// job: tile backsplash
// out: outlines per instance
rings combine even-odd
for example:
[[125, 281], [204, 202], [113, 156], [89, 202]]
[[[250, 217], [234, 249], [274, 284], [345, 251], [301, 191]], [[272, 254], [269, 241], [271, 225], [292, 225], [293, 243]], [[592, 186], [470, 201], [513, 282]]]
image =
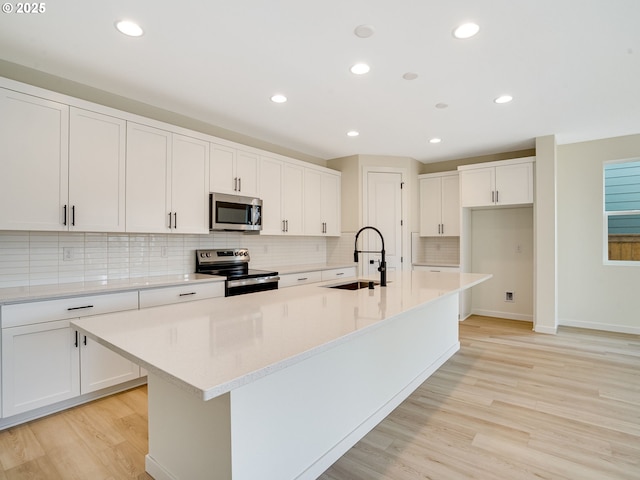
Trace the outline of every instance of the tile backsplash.
[[320, 237], [288, 237], [248, 235], [232, 232], [218, 232], [206, 235], [87, 233], [0, 231], [0, 288], [78, 282], [101, 281], [161, 275], [193, 273], [195, 269], [195, 250], [205, 248], [248, 247], [251, 255], [251, 266], [255, 268], [304, 264], [327, 263], [327, 239]]
[[412, 235], [412, 263], [427, 263], [435, 265], [460, 265], [460, 244], [459, 237], [421, 237], [415, 231]]

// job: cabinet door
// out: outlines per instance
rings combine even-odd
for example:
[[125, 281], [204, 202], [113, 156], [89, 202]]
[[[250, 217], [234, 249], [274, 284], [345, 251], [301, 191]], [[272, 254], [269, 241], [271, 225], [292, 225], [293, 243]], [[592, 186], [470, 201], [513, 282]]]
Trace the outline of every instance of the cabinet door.
[[480, 168], [460, 171], [459, 175], [460, 183], [460, 201], [462, 207], [469, 207], [494, 205], [495, 179], [495, 167], [489, 167], [487, 168]]
[[125, 228], [125, 176], [126, 124], [125, 120], [71, 107], [70, 112], [69, 178], [70, 230], [105, 232], [123, 232]]
[[337, 175], [323, 173], [321, 180], [321, 214], [324, 225], [324, 234], [331, 236], [341, 236], [341, 177]]
[[496, 194], [497, 196], [496, 203], [500, 205], [509, 205], [533, 203], [533, 163], [519, 163], [519, 164], [500, 166], [496, 167]]
[[238, 180], [237, 187], [239, 195], [250, 196], [256, 196], [258, 192], [258, 157], [255, 153], [244, 152], [238, 149], [236, 156], [236, 168], [235, 175]]
[[71, 329], [67, 320], [2, 329], [2, 414], [6, 417], [75, 397], [80, 393], [78, 341], [76, 331]]
[[82, 339], [80, 347], [80, 354], [81, 376], [80, 380], [81, 388], [80, 394], [85, 394], [138, 378], [140, 375], [140, 370], [139, 366], [98, 343], [82, 335]]
[[459, 179], [458, 175], [452, 175], [441, 177], [442, 197], [442, 221], [441, 234], [445, 236], [460, 236], [460, 207], [459, 184]]
[[208, 199], [209, 187], [208, 183], [209, 175], [209, 143], [189, 137], [174, 134], [172, 139], [171, 184], [171, 207], [169, 211], [173, 216], [172, 231], [179, 233], [208, 233]]
[[169, 231], [170, 194], [169, 175], [171, 147], [171, 136], [170, 132], [134, 123], [127, 123], [127, 130], [126, 205], [126, 231], [131, 232], [165, 233]]
[[300, 235], [304, 233], [304, 212], [303, 207], [304, 197], [303, 193], [304, 171], [303, 167], [285, 163], [283, 170], [283, 186], [282, 195], [283, 217], [285, 221], [285, 233], [291, 235]]
[[441, 178], [436, 177], [432, 178], [420, 178], [420, 236], [439, 236], [441, 232], [440, 226], [442, 222], [441, 213], [442, 209]]
[[259, 194], [263, 202], [262, 215], [263, 224], [261, 234], [264, 235], [279, 235], [283, 234], [282, 221], [283, 223], [282, 200], [282, 188], [283, 162], [266, 157], [261, 157], [260, 162]]
[[310, 169], [305, 169], [304, 178], [304, 232], [308, 235], [324, 235], [322, 209], [322, 204], [324, 200], [322, 197], [322, 173], [316, 170]]
[[234, 180], [236, 157], [236, 150], [232, 148], [211, 143], [210, 148], [210, 191], [218, 193], [235, 193], [236, 183]]
[[51, 231], [67, 229], [63, 215], [68, 201], [68, 148], [69, 114], [69, 106], [0, 88], [0, 229], [17, 230], [40, 230]]

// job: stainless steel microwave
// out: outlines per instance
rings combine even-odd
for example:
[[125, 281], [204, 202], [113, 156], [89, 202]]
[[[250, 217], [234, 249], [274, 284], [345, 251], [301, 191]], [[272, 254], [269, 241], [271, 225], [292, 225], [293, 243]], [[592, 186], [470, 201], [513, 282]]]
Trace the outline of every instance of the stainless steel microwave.
[[257, 198], [228, 194], [210, 193], [210, 219], [209, 224], [210, 230], [214, 231], [218, 230], [252, 232], [257, 233], [262, 229], [262, 200]]

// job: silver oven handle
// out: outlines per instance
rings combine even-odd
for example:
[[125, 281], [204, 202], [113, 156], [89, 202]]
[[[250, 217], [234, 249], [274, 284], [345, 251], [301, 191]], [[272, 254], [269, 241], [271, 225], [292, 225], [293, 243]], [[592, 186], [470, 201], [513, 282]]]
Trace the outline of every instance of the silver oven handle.
[[278, 282], [280, 278], [279, 276], [265, 276], [267, 277], [250, 278], [246, 279], [230, 280], [227, 281], [227, 287], [229, 288], [261, 284]]

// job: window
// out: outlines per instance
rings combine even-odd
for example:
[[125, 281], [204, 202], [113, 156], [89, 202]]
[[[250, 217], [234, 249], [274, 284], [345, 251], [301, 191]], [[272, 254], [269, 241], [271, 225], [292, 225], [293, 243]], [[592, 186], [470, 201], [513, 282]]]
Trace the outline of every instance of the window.
[[604, 169], [604, 210], [608, 249], [607, 259], [611, 261], [636, 262], [640, 261], [640, 159], [622, 162], [606, 163]]

